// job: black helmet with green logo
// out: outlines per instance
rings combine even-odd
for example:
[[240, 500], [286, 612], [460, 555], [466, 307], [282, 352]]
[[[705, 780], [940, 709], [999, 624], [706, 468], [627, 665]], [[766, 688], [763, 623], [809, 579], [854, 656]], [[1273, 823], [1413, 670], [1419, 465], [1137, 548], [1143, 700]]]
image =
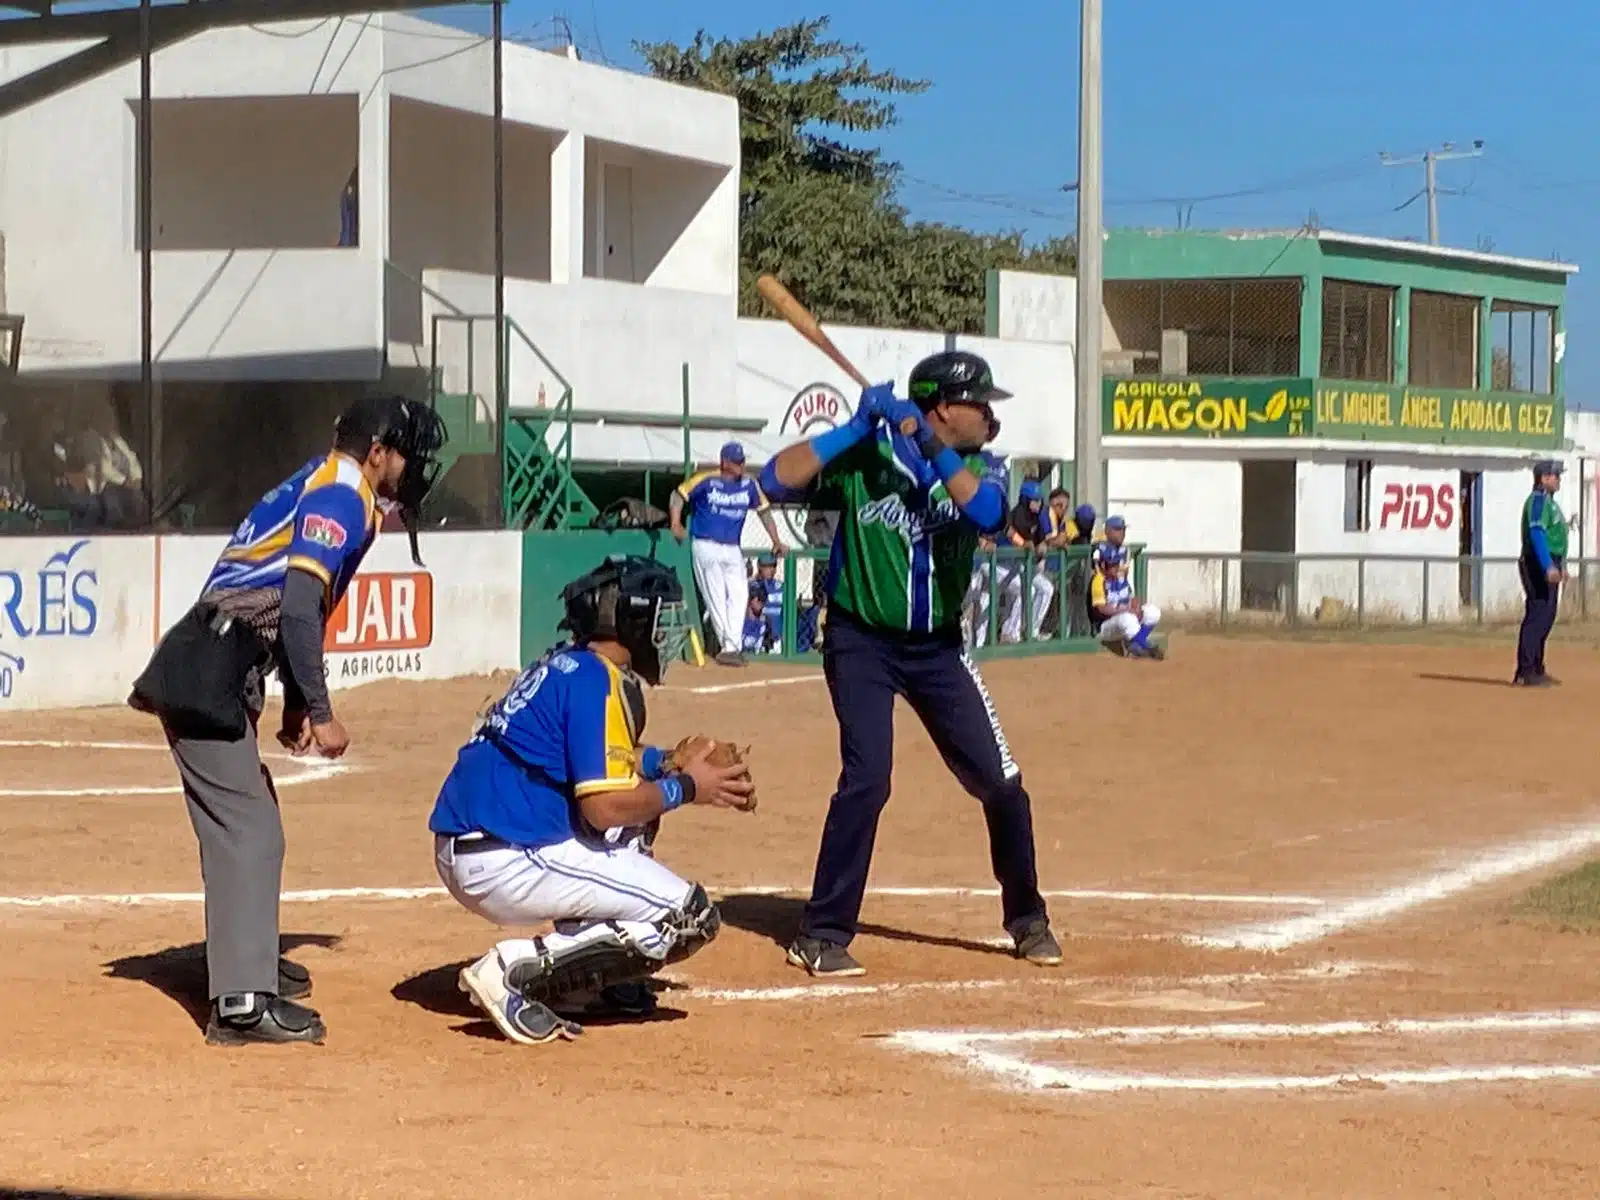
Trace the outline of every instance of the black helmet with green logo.
[[912, 369], [909, 381], [909, 398], [925, 412], [940, 403], [955, 403], [980, 405], [1011, 398], [1012, 394], [995, 386], [990, 366], [981, 356], [965, 351], [945, 351], [925, 358]]

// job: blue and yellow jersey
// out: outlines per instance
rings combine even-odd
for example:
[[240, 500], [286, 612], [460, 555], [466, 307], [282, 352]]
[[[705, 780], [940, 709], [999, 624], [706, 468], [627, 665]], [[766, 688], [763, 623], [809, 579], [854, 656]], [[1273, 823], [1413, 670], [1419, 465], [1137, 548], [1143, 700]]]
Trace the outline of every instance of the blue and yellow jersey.
[[449, 835], [484, 832], [514, 844], [534, 848], [562, 842], [587, 831], [578, 824], [576, 801], [591, 794], [635, 789], [641, 781], [634, 762], [643, 724], [642, 699], [631, 700], [622, 670], [608, 660], [586, 649], [563, 648], [528, 666], [485, 717], [478, 733], [461, 751], [438, 796], [429, 824], [432, 832]]
[[330, 614], [339, 602], [377, 535], [382, 520], [374, 493], [354, 459], [336, 452], [313, 458], [291, 477], [261, 498], [235, 531], [201, 590], [208, 599], [241, 593], [270, 593], [280, 597], [289, 568], [303, 569], [320, 579], [328, 590]]
[[732, 481], [724, 478], [719, 470], [709, 470], [688, 477], [675, 491], [690, 512], [689, 531], [692, 537], [732, 545], [740, 544], [745, 519], [750, 512], [766, 512], [769, 504], [757, 481], [747, 476]]
[[1126, 608], [1133, 602], [1133, 586], [1131, 580], [1125, 578], [1119, 579], [1113, 578], [1102, 572], [1096, 571], [1091, 580], [1089, 601], [1093, 610], [1098, 613], [1103, 607]]

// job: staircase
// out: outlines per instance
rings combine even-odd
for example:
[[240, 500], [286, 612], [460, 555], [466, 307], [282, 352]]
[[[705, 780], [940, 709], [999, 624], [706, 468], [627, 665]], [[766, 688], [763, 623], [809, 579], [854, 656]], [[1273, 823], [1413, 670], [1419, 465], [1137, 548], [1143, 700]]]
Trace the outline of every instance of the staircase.
[[[560, 530], [587, 527], [599, 510], [573, 478], [571, 419], [573, 407], [571, 385], [512, 318], [503, 318], [504, 337], [498, 370], [502, 397], [512, 396], [510, 364], [513, 341], [517, 341], [537, 358], [560, 389], [555, 403], [540, 407], [506, 406], [502, 412], [493, 415], [493, 384], [486, 395], [478, 387], [473, 364], [477, 339], [486, 332], [492, 347], [494, 320], [492, 315], [436, 314], [431, 318], [429, 400], [446, 424], [449, 437], [443, 453], [441, 477], [465, 457], [496, 455], [496, 429], [503, 430], [503, 443], [498, 447], [503, 527], [522, 530]], [[465, 391], [447, 391], [440, 361], [440, 329], [447, 324], [466, 326]]]

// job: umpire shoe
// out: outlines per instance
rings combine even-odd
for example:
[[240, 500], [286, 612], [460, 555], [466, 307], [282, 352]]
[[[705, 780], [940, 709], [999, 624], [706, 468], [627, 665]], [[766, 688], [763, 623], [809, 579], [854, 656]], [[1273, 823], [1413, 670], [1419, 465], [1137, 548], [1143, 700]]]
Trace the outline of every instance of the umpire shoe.
[[302, 1000], [310, 996], [312, 990], [311, 975], [305, 967], [286, 958], [280, 956], [278, 963], [278, 996], [286, 1000]]
[[207, 1044], [221, 1046], [236, 1046], [255, 1042], [266, 1043], [304, 1042], [321, 1045], [326, 1038], [326, 1028], [319, 1014], [311, 1008], [279, 997], [256, 993], [245, 993], [219, 997], [213, 1004], [205, 1035]]
[[1047, 921], [1037, 917], [1021, 929], [1012, 933], [1017, 957], [1038, 966], [1057, 966], [1063, 962], [1063, 952]]
[[803, 968], [811, 976], [837, 978], [860, 976], [866, 974], [866, 969], [842, 946], [816, 937], [800, 936], [794, 939], [787, 952], [787, 962], [791, 965]]

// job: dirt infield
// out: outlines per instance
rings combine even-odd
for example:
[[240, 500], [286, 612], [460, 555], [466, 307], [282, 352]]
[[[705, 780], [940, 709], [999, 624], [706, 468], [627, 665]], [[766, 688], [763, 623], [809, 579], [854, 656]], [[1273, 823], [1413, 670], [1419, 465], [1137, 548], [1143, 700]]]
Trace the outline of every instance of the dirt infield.
[[1098, 657], [999, 662], [984, 672], [1033, 796], [1043, 879], [1068, 950], [1062, 970], [1030, 969], [1003, 951], [981, 819], [909, 718], [898, 725], [896, 793], [883, 822], [859, 953], [868, 977], [821, 987], [783, 964], [837, 765], [833, 720], [818, 679], [681, 668], [652, 699], [650, 741], [703, 731], [751, 743], [763, 801], [756, 815], [687, 811], [668, 818], [658, 856], [719, 893], [727, 926], [715, 945], [671, 973], [657, 1020], [592, 1028], [579, 1042], [530, 1049], [502, 1042], [455, 991], [455, 971], [494, 941], [494, 931], [437, 895], [426, 818], [438, 782], [495, 681], [371, 685], [342, 701], [357, 742], [342, 772], [272, 758], [289, 834], [283, 927], [331, 1029], [327, 1046], [209, 1050], [200, 1039], [204, 993], [197, 851], [153, 724], [124, 709], [0, 716], [0, 935], [10, 950], [0, 967], [6, 1053], [0, 1071], [0, 1186], [132, 1194], [298, 1197], [546, 1193], [569, 1197], [1114, 1197], [1588, 1196], [1600, 1191], [1600, 941], [1508, 921], [1504, 901], [1539, 875], [1600, 848], [1600, 814], [1581, 747], [1592, 744], [1600, 652], [1563, 649], [1564, 689], [1530, 693], [1505, 688], [1507, 648], [1346, 647], [1180, 638], [1163, 665]]

